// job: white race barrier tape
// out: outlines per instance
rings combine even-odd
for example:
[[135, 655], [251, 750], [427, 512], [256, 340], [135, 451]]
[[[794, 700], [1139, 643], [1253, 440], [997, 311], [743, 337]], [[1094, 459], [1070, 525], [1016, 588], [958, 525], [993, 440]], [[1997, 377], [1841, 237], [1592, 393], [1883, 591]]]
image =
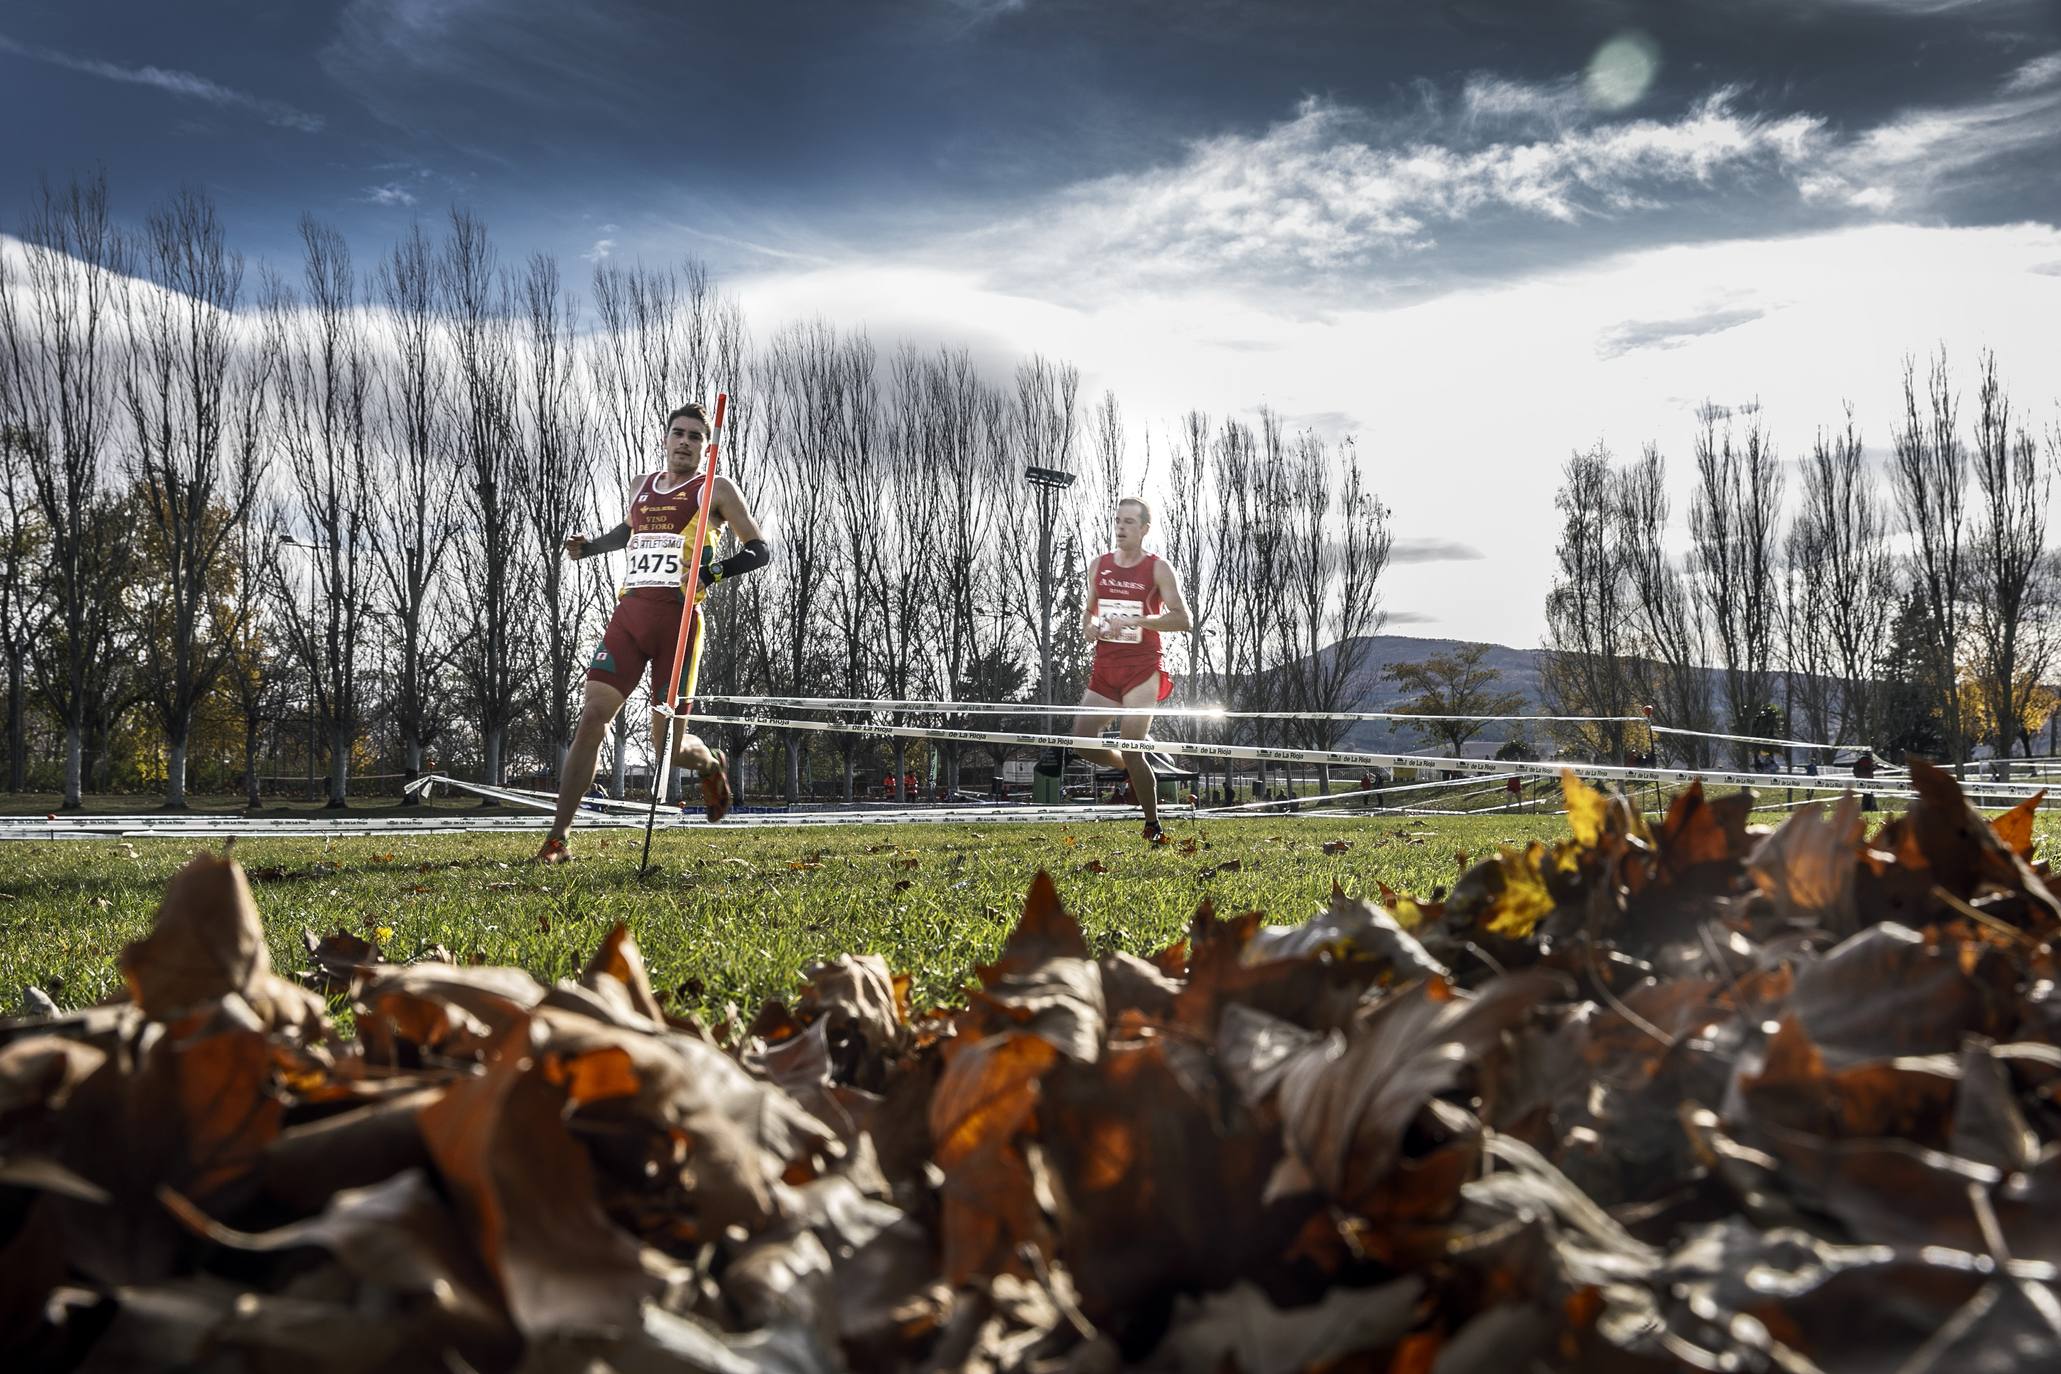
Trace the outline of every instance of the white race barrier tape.
[[1510, 715], [1475, 716], [1380, 712], [1244, 711], [1215, 706], [1161, 706], [1134, 708], [1075, 704], [958, 702], [929, 699], [886, 699], [742, 696], [702, 694], [695, 701], [745, 706], [854, 712], [923, 713], [946, 715], [1015, 715], [1174, 716], [1219, 719], [1303, 721], [1422, 721], [1592, 723], [1644, 723], [1644, 717], [1597, 717]]
[[1438, 721], [1483, 723], [1516, 722], [1643, 725], [1658, 734], [1778, 747], [1834, 751], [1874, 752], [1865, 746], [1739, 735], [1654, 724], [1645, 716], [1466, 715], [1372, 712], [1245, 711], [1216, 706], [1097, 707], [1078, 704], [969, 702], [934, 699], [887, 699], [815, 697], [787, 697], [702, 694], [696, 701], [734, 705], [852, 712], [923, 713], [946, 715], [1040, 715], [1173, 716], [1215, 719], [1305, 721]]
[[[780, 718], [749, 719], [701, 714], [702, 722], [840, 734], [854, 734], [1076, 750], [1158, 753], [1253, 761], [1322, 764], [1351, 767], [1432, 768], [1442, 771], [1471, 773], [1522, 772], [1555, 776], [1568, 768], [1583, 776], [1622, 782], [1671, 782], [1685, 785], [1693, 781], [1758, 789], [1833, 792], [1887, 790], [1904, 786], [1901, 779], [1870, 779], [1716, 770], [1645, 768], [1552, 761], [1482, 760], [1404, 754], [1296, 749], [1281, 747], [1122, 739], [1035, 733], [870, 724], [863, 725]], [[2038, 790], [1969, 784], [1984, 795], [2023, 798]]]
[[1775, 747], [1811, 749], [1835, 752], [1874, 753], [1871, 747], [1855, 744], [1838, 744], [1727, 734], [1654, 724], [1648, 727], [1654, 734], [1699, 738], [1725, 742], [1754, 744]]
[[[1430, 782], [1394, 785], [1286, 799], [1264, 800], [1204, 809], [1203, 815], [1221, 815], [1264, 808], [1275, 808], [1295, 805], [1298, 801], [1320, 805], [1348, 799], [1439, 789], [1449, 789], [1462, 784], [1454, 779]], [[1472, 774], [1467, 781], [1500, 781], [1518, 774], [1506, 773], [1483, 778]]]

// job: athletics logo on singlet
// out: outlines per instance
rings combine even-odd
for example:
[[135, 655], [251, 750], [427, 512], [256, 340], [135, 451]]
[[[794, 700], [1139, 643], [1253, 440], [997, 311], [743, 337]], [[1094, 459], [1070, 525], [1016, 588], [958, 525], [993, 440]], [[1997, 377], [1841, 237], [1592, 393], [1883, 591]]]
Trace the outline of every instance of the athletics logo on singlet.
[[616, 669], [616, 660], [612, 651], [604, 646], [597, 649], [590, 662], [590, 670], [606, 673], [613, 673]]

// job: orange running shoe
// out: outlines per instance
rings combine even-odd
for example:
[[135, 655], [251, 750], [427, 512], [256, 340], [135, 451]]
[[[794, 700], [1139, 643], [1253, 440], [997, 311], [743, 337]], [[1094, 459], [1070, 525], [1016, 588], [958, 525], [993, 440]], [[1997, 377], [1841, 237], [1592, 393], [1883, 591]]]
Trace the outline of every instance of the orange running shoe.
[[557, 865], [571, 862], [566, 840], [557, 837], [548, 837], [533, 858], [532, 862], [541, 865]]
[[711, 751], [712, 767], [701, 775], [701, 787], [707, 818], [711, 822], [720, 821], [729, 810], [732, 803], [732, 792], [727, 776], [727, 760], [725, 754], [719, 751]]
[[1143, 837], [1149, 845], [1164, 845], [1169, 843], [1169, 838], [1159, 824], [1149, 821], [1144, 823], [1143, 830]]

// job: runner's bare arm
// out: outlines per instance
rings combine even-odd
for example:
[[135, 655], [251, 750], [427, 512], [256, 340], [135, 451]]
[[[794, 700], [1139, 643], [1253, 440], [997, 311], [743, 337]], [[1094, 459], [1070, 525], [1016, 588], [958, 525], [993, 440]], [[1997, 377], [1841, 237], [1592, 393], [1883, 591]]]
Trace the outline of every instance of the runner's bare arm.
[[[631, 531], [626, 514], [623, 521], [605, 534], [598, 536], [589, 536], [583, 533], [574, 533], [565, 540], [564, 548], [567, 555], [576, 560], [620, 550], [628, 545]], [[634, 495], [634, 486], [631, 497], [626, 497], [625, 509]]]
[[739, 552], [719, 561], [714, 560], [711, 548], [704, 546], [702, 557], [702, 577], [704, 592], [720, 582], [764, 567], [771, 559], [770, 549], [741, 493], [729, 479], [718, 476], [711, 498], [713, 515], [717, 521], [728, 525], [740, 542]]
[[564, 546], [567, 554], [575, 560], [619, 550], [627, 546], [631, 531], [627, 520], [605, 534], [591, 538], [583, 534], [575, 534], [568, 537]]
[[1084, 599], [1081, 632], [1089, 641], [1099, 641], [1105, 637], [1099, 614], [1099, 595], [1097, 590], [1095, 573], [1092, 565], [1086, 579], [1086, 595]]
[[1176, 571], [1162, 558], [1156, 562], [1154, 573], [1156, 587], [1164, 603], [1161, 613], [1144, 618], [1140, 623], [1145, 628], [1161, 632], [1184, 632], [1192, 629], [1192, 619]]
[[718, 474], [712, 496], [712, 515], [725, 524], [735, 535], [740, 544], [763, 541], [764, 537], [743, 495], [729, 477]]

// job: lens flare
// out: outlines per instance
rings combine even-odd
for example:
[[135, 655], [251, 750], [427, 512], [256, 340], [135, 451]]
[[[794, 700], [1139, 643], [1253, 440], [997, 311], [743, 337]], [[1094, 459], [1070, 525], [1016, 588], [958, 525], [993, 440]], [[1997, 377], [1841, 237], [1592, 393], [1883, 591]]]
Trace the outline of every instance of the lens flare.
[[1592, 108], [1607, 112], [1617, 112], [1629, 108], [1645, 96], [1659, 70], [1661, 58], [1659, 45], [1645, 33], [1634, 30], [1621, 33], [1606, 41], [1594, 54], [1584, 75], [1583, 88], [1585, 97]]

